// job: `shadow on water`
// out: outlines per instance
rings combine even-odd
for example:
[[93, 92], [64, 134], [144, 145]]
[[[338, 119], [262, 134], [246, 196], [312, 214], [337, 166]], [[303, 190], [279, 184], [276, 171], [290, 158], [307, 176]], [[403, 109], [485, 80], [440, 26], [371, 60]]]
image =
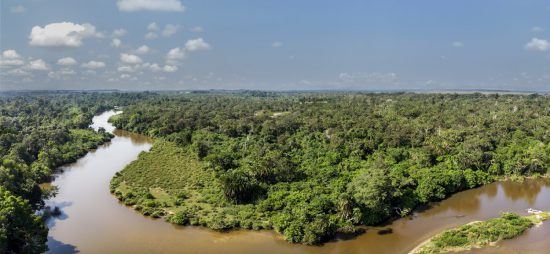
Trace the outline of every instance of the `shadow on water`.
[[352, 240], [357, 238], [363, 234], [367, 232], [368, 231], [364, 228], [360, 228], [355, 231], [356, 232], [345, 233], [341, 232], [336, 234], [334, 238], [334, 239], [327, 241], [330, 242], [335, 242], [344, 240]]
[[48, 204], [47, 205], [45, 209], [54, 209], [59, 212], [58, 213], [54, 213], [50, 212], [51, 213], [46, 222], [48, 228], [52, 228], [55, 227], [56, 221], [61, 220], [65, 220], [69, 218], [68, 214], [64, 212], [64, 208], [68, 207], [72, 205], [72, 202], [62, 202], [56, 203], [52, 202]]
[[77, 248], [76, 246], [69, 244], [64, 243], [60, 241], [56, 240], [52, 237], [48, 237], [48, 246], [49, 250], [45, 253], [50, 254], [69, 254], [78, 253], [80, 252]]

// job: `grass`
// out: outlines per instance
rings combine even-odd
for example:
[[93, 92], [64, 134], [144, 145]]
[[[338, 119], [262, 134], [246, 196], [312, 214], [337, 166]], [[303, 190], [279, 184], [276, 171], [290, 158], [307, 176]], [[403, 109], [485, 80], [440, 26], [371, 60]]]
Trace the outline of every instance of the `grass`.
[[539, 215], [522, 216], [512, 213], [504, 213], [499, 217], [479, 222], [475, 222], [460, 226], [456, 228], [447, 230], [433, 237], [429, 241], [412, 251], [412, 253], [422, 254], [433, 253], [443, 253], [468, 250], [485, 246], [501, 240], [513, 238], [520, 235], [526, 230], [531, 227], [542, 222], [550, 217], [550, 213], [544, 212]]
[[145, 215], [155, 217], [164, 217], [167, 221], [178, 224], [204, 226], [212, 229], [223, 230], [238, 227], [257, 229], [271, 228], [265, 217], [256, 214], [252, 205], [242, 205], [230, 203], [224, 199], [219, 183], [215, 178], [213, 170], [197, 160], [191, 152], [170, 142], [157, 140], [150, 152], [141, 153], [138, 159], [129, 164], [112, 179], [110, 188], [112, 193], [123, 203], [134, 208]]

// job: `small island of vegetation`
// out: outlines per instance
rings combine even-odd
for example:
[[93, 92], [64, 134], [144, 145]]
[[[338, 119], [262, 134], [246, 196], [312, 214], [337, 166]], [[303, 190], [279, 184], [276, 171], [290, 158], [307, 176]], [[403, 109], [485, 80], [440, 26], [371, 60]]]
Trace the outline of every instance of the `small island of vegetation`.
[[550, 217], [550, 213], [546, 212], [541, 212], [536, 214], [527, 216], [520, 216], [514, 213], [503, 213], [500, 218], [495, 218], [484, 221], [473, 222], [456, 228], [447, 230], [435, 236], [409, 253], [413, 254], [432, 254], [453, 252], [470, 250], [474, 248], [479, 248], [496, 242], [502, 240], [513, 238], [521, 234], [529, 228], [540, 223]]

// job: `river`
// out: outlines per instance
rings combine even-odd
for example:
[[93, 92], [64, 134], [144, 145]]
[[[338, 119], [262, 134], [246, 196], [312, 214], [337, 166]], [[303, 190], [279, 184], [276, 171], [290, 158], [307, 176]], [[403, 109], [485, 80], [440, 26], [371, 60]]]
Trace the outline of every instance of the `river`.
[[[140, 153], [151, 148], [152, 141], [144, 136], [115, 129], [107, 120], [116, 112], [108, 111], [93, 118], [93, 129], [102, 127], [116, 135], [111, 141], [90, 152], [76, 162], [62, 167], [62, 173], [57, 174], [52, 184], [59, 186], [59, 194], [46, 202], [51, 206], [59, 206], [62, 215], [48, 220], [49, 234], [48, 239], [49, 253], [266, 253], [396, 253], [406, 253], [431, 236], [444, 229], [477, 220], [483, 220], [498, 216], [503, 211], [511, 211], [525, 214], [527, 207], [550, 211], [550, 180], [527, 180], [522, 183], [510, 182], [498, 182], [474, 189], [458, 193], [426, 210], [414, 213], [411, 217], [399, 219], [385, 226], [368, 228], [366, 233], [351, 239], [338, 239], [320, 246], [309, 246], [286, 243], [277, 233], [269, 231], [253, 231], [239, 230], [223, 233], [197, 227], [185, 227], [172, 225], [161, 220], [145, 217], [118, 202], [116, 198], [109, 193], [109, 182], [113, 175], [127, 164], [137, 158]], [[520, 237], [499, 243], [498, 246], [472, 251], [476, 253], [544, 253], [550, 250], [550, 223], [546, 222], [542, 226], [530, 229]]]

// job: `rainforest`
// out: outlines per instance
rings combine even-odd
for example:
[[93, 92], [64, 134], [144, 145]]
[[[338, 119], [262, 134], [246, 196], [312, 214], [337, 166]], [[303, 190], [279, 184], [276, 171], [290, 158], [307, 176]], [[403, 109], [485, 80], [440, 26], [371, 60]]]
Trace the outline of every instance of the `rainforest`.
[[6, 94], [0, 100], [1, 214], [0, 248], [9, 253], [45, 251], [47, 230], [38, 211], [45, 211], [44, 200], [56, 193], [56, 187], [44, 188], [40, 184], [48, 181], [58, 166], [71, 162], [110, 139], [113, 135], [102, 129], [95, 131], [88, 127], [94, 114], [117, 107], [123, 112], [109, 119], [118, 129], [150, 136], [154, 146], [114, 175], [109, 190], [124, 204], [145, 215], [181, 225], [203, 226], [215, 230], [226, 231], [240, 228], [254, 230], [275, 230], [288, 242], [315, 245], [331, 240], [337, 235], [360, 234], [365, 226], [381, 224], [409, 214], [422, 207], [446, 198], [454, 193], [503, 179], [547, 176], [550, 163], [550, 98], [544, 95], [373, 93], [297, 93], [244, 91], [240, 92], [135, 93], [32, 93], [25, 96]]

